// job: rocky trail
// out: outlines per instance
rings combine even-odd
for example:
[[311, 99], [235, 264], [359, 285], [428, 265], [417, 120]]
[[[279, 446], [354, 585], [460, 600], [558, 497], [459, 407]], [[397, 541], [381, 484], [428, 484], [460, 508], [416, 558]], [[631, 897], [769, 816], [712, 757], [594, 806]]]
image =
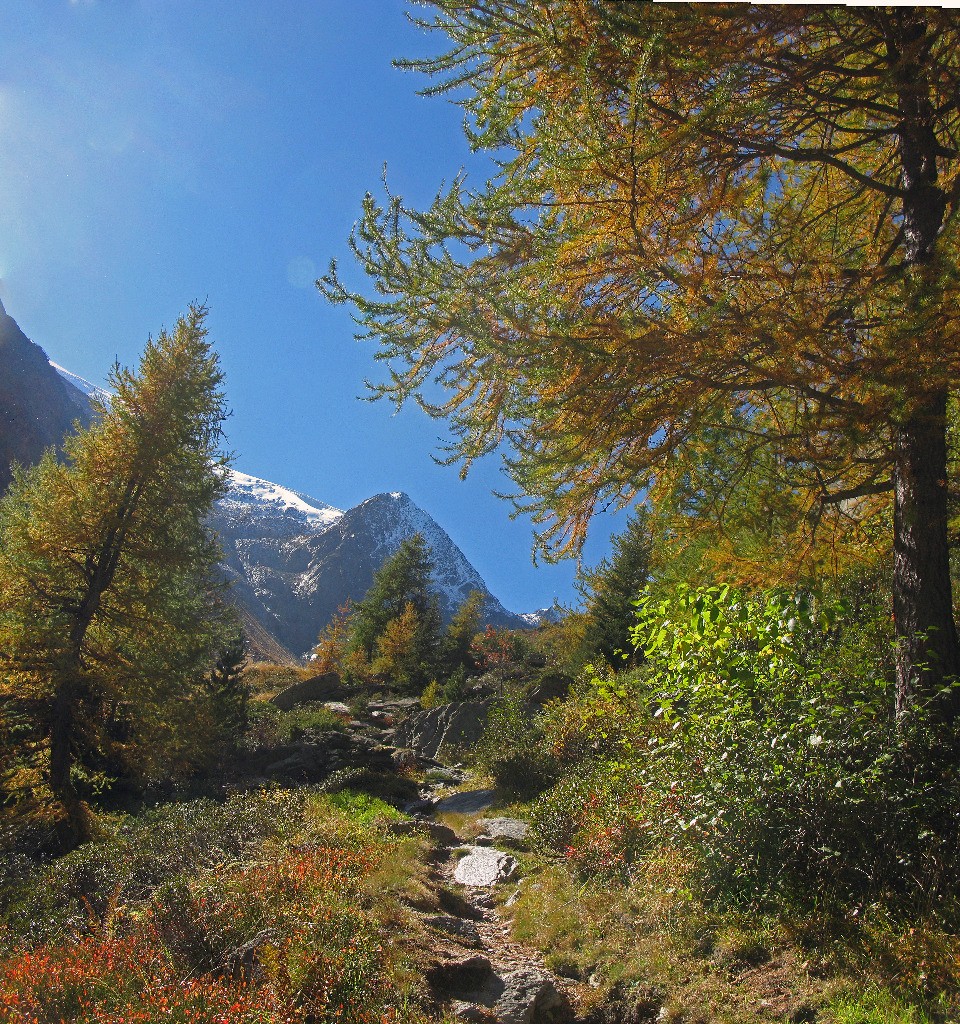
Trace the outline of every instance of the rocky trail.
[[[582, 1002], [583, 986], [551, 974], [539, 952], [514, 942], [499, 908], [536, 895], [524, 885], [517, 855], [527, 850], [527, 822], [496, 815], [497, 793], [489, 789], [466, 789], [469, 780], [461, 766], [443, 761], [480, 737], [486, 713], [485, 702], [466, 702], [424, 712], [413, 699], [388, 699], [372, 701], [348, 723], [344, 732], [290, 745], [279, 759], [263, 767], [265, 777], [291, 782], [320, 781], [334, 773], [376, 772], [399, 793], [410, 786], [403, 810], [407, 818], [392, 825], [395, 832], [427, 834], [434, 845], [429, 878], [442, 912], [420, 914], [427, 940], [423, 959], [426, 979], [438, 1007], [455, 1020], [493, 1024], [568, 1024], [578, 1019], [575, 1009]], [[320, 697], [325, 707], [343, 714], [349, 709], [331, 688], [318, 689], [316, 681], [294, 693], [284, 692], [273, 700], [284, 709]], [[419, 789], [410, 784], [411, 768], [426, 779]], [[442, 819], [456, 821], [460, 834]]]
[[[496, 796], [491, 790], [466, 790], [447, 796], [435, 791], [427, 796], [433, 807], [419, 810], [419, 820], [429, 830], [438, 850], [434, 874], [448, 913], [426, 918], [425, 923], [438, 937], [433, 964], [426, 974], [432, 990], [455, 1019], [470, 1022], [497, 1022], [501, 1024], [564, 1024], [573, 1020], [577, 997], [576, 986], [551, 974], [538, 952], [511, 940], [509, 925], [499, 916], [498, 905], [510, 906], [521, 894], [523, 882], [514, 853], [526, 848], [527, 824], [519, 819], [499, 817], [479, 818], [480, 834], [469, 841], [435, 819], [436, 814], [471, 814], [491, 808]], [[511, 890], [505, 901], [497, 898], [496, 890], [504, 886]]]

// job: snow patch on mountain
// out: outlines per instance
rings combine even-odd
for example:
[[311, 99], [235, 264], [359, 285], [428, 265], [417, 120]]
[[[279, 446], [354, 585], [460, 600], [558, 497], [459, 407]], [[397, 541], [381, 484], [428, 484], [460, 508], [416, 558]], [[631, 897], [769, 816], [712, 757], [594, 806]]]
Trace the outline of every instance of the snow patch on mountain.
[[228, 469], [227, 474], [229, 490], [217, 503], [216, 517], [218, 529], [237, 537], [253, 536], [290, 537], [323, 532], [343, 516], [342, 510], [297, 491], [251, 475]]
[[565, 612], [563, 608], [556, 604], [549, 607], [542, 608], [532, 612], [518, 613], [519, 617], [525, 624], [531, 628], [536, 628], [542, 625], [552, 624], [560, 622], [564, 618]]
[[88, 381], [76, 374], [55, 363], [53, 360], [49, 360], [50, 364], [62, 378], [83, 394], [89, 398], [95, 398], [108, 404], [111, 399], [111, 393], [105, 389]]

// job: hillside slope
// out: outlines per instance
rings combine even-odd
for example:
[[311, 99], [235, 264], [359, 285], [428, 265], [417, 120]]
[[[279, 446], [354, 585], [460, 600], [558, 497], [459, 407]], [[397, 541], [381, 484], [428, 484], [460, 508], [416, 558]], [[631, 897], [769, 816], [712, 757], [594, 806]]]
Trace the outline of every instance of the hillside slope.
[[90, 401], [80, 390], [63, 378], [49, 362], [42, 348], [29, 340], [0, 302], [0, 493], [7, 487], [11, 479], [11, 467], [14, 462], [27, 466], [37, 462], [47, 448], [60, 445], [76, 419], [88, 424], [91, 417]]

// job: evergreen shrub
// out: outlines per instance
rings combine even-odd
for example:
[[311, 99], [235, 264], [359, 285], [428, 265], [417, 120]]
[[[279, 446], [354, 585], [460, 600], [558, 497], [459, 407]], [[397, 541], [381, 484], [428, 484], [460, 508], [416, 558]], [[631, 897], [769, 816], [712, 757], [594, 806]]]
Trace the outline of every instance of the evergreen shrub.
[[497, 786], [512, 795], [529, 797], [541, 792], [555, 780], [555, 761], [545, 744], [543, 728], [539, 716], [535, 716], [521, 692], [510, 692], [498, 698], [491, 707], [483, 737], [473, 751], [474, 764], [492, 776]]

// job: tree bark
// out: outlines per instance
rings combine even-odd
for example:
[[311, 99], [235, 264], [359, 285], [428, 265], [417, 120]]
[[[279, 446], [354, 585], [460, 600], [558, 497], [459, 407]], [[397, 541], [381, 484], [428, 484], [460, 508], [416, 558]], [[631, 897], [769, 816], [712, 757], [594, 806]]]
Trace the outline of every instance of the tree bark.
[[[900, 718], [914, 705], [932, 703], [935, 715], [951, 722], [958, 716], [960, 693], [941, 692], [960, 671], [960, 655], [953, 612], [948, 539], [946, 416], [948, 394], [946, 388], [923, 395], [905, 420], [894, 426], [894, 561], [893, 602], [897, 649], [896, 712]], [[900, 122], [898, 126], [905, 265], [919, 266], [932, 260], [947, 205], [947, 197], [938, 184], [938, 143], [926, 69], [930, 40], [923, 8], [900, 8], [887, 14], [887, 52], [897, 89]]]
[[936, 715], [949, 721], [957, 718], [959, 693], [939, 693], [960, 671], [960, 651], [953, 613], [947, 530], [948, 515], [947, 500], [946, 391], [934, 394], [899, 427], [896, 442], [894, 477], [894, 550], [893, 613], [898, 644], [896, 708], [899, 717], [915, 704], [932, 700]]
[[50, 754], [49, 783], [52, 794], [62, 807], [66, 815], [60, 840], [66, 850], [72, 849], [89, 838], [89, 822], [86, 808], [72, 780], [74, 716], [74, 707], [76, 699], [76, 688], [71, 679], [61, 683], [55, 692], [50, 729]]

